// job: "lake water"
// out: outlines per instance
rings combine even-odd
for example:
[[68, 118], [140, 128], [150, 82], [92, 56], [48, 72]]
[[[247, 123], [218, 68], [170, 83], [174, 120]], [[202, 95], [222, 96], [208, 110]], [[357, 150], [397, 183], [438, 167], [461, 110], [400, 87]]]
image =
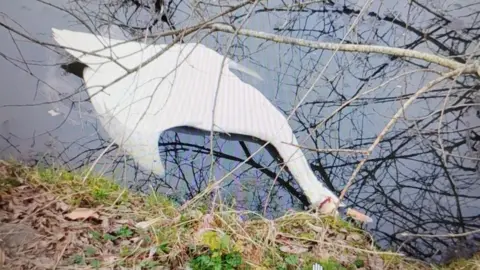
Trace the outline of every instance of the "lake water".
[[[346, 203], [363, 211], [374, 218], [374, 222], [366, 227], [381, 246], [400, 250], [421, 259], [430, 260], [447, 256], [445, 249], [458, 246], [474, 252], [478, 245], [475, 233], [467, 237], [403, 237], [401, 233], [428, 234], [462, 233], [480, 229], [480, 194], [476, 132], [479, 123], [476, 108], [464, 104], [480, 102], [475, 93], [480, 86], [478, 78], [463, 76], [455, 83], [449, 82], [439, 85], [412, 105], [376, 148], [349, 190]], [[332, 57], [333, 52], [279, 44], [254, 38], [238, 37], [229, 51], [233, 58], [256, 71], [263, 77], [263, 81], [244, 79], [254, 85], [287, 115], [308, 90], [322, 70], [327, 67], [309, 95], [290, 121], [302, 146], [320, 149], [367, 149], [407, 97], [438, 75], [421, 69], [441, 70], [420, 60], [405, 61], [380, 55], [339, 52]], [[73, 75], [64, 74], [57, 64], [67, 60], [53, 50], [26, 39], [0, 26], [0, 81], [0, 158], [12, 157], [34, 163], [58, 164], [74, 169], [88, 168], [110, 143], [84, 93], [73, 95], [81, 86], [81, 81]], [[358, 24], [343, 42], [408, 48], [448, 56], [461, 62], [476, 51], [480, 25], [476, 16], [480, 11], [480, 4], [473, 0], [460, 4], [455, 1], [428, 1], [427, 7], [413, 1], [412, 5], [374, 2], [369, 6]], [[166, 162], [167, 177], [161, 178], [142, 171], [114, 145], [95, 166], [96, 171], [112, 175], [121, 183], [133, 189], [148, 192], [154, 189], [182, 202], [194, 196], [205, 188], [210, 173], [209, 139], [167, 131], [159, 140], [160, 155]], [[34, 40], [52, 43], [51, 27], [86, 31], [77, 18], [98, 26], [113, 22], [141, 28], [151, 23], [153, 14], [147, 7], [104, 5], [99, 1], [74, 1], [67, 7], [63, 1], [16, 0], [0, 2], [0, 21]], [[265, 6], [259, 5], [244, 27], [254, 30], [305, 39], [339, 43], [367, 1], [346, 5], [314, 3], [301, 8], [293, 3], [270, 1]], [[238, 208], [262, 212], [268, 195], [273, 185], [267, 209], [268, 217], [278, 216], [290, 208], [302, 208], [305, 199], [298, 186], [288, 173], [281, 173], [279, 181], [272, 183], [279, 168], [267, 152], [263, 151], [226, 180], [221, 190], [225, 200], [235, 199]], [[363, 156], [336, 152], [323, 153], [304, 150], [317, 176], [338, 194]], [[219, 13], [218, 3], [205, 1], [195, 7], [191, 2], [173, 1], [169, 7], [174, 25], [179, 29]], [[235, 167], [248, 155], [242, 144], [216, 139], [215, 144], [215, 175], [218, 179]], [[185, 38], [184, 42], [199, 41], [223, 53], [231, 34], [200, 32]], [[307, 131], [330, 116], [340, 105], [354, 96], [375, 88], [342, 110], [308, 137]], [[243, 7], [222, 22], [240, 24], [249, 10]], [[168, 26], [164, 23], [152, 27], [154, 32], [168, 31]], [[254, 152], [258, 146], [247, 143], [248, 152]], [[158, 42], [169, 42], [166, 37]]]

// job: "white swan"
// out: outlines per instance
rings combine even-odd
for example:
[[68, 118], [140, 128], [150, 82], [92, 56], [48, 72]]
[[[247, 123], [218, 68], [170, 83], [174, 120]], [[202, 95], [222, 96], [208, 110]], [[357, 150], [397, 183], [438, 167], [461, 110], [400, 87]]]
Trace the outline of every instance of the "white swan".
[[[174, 45], [152, 61], [146, 64], [142, 64], [166, 48], [167, 44], [153, 45], [131, 41], [117, 40], [91, 34], [66, 30], [52, 29], [55, 41], [80, 62], [86, 65], [83, 69], [83, 78], [93, 105], [99, 115], [104, 128], [112, 139], [138, 162], [142, 167], [160, 175], [164, 175], [164, 168], [159, 156], [158, 143], [160, 134], [168, 129], [185, 127], [204, 132], [210, 132], [212, 125], [212, 112], [215, 103], [214, 98], [223, 56], [201, 44], [191, 43]], [[285, 143], [298, 144], [296, 139], [284, 115], [276, 108], [255, 88], [239, 79], [229, 68], [234, 68], [254, 76], [257, 75], [227, 58], [224, 66], [215, 109], [214, 131], [226, 134], [249, 136], [270, 142], [287, 164], [288, 169], [299, 184], [312, 205], [331, 212], [334, 204], [339, 200], [337, 196], [318, 181], [302, 152], [296, 147]]]

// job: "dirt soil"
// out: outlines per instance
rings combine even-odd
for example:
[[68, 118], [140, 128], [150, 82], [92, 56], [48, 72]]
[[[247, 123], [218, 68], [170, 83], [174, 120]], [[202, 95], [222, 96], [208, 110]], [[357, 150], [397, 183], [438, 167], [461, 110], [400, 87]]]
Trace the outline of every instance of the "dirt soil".
[[[122, 260], [118, 257], [120, 242], [124, 246], [136, 245], [141, 239], [127, 228], [134, 227], [133, 220], [119, 219], [117, 214], [113, 214], [108, 208], [92, 208], [72, 207], [50, 192], [44, 187], [23, 183], [20, 176], [15, 179], [11, 179], [10, 184], [14, 183], [15, 187], [4, 188], [0, 189], [0, 269], [10, 270], [25, 269], [93, 269], [96, 261], [104, 263], [110, 261], [116, 266], [102, 269], [123, 268], [117, 264]], [[13, 174], [9, 167], [0, 162], [0, 178], [10, 179], [6, 176]], [[112, 239], [99, 245], [99, 237], [95, 238], [95, 233], [99, 235], [109, 235]], [[124, 228], [129, 237], [116, 237], [115, 233]], [[125, 209], [126, 213], [122, 213], [122, 217], [129, 216], [129, 210]], [[87, 259], [90, 266], [87, 266]]]

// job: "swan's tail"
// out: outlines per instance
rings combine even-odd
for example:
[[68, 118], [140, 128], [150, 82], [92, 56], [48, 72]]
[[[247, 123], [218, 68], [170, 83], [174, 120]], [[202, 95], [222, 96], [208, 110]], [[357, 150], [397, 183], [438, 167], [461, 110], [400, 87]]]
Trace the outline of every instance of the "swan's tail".
[[79, 61], [91, 67], [97, 65], [110, 62], [111, 52], [110, 48], [115, 45], [124, 41], [113, 39], [109, 39], [101, 36], [88, 33], [78, 32], [66, 30], [61, 30], [53, 28], [52, 29], [54, 41], [64, 48], [68, 53]]

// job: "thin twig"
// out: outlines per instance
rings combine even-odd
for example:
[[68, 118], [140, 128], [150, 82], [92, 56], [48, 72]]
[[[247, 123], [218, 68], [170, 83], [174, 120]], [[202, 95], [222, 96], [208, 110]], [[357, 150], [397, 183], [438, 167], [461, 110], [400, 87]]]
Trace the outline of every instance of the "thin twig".
[[327, 152], [342, 152], [356, 154], [368, 154], [368, 150], [364, 150], [346, 149], [324, 149], [312, 148], [295, 144], [290, 143], [286, 142], [282, 142], [282, 143], [297, 147], [303, 149], [319, 152], [323, 153]]
[[468, 236], [473, 234], [480, 233], [480, 229], [476, 229], [478, 230], [475, 230], [467, 232], [455, 234], [441, 234], [437, 235], [427, 234], [414, 234], [406, 232], [399, 234], [402, 236], [406, 237], [410, 236], [419, 237], [429, 238], [446, 237], [451, 237], [451, 238]]
[[362, 159], [355, 169], [347, 183], [343, 189], [340, 195], [339, 200], [337, 203], [337, 208], [340, 203], [349, 187], [352, 185], [353, 181], [375, 148], [380, 142], [393, 125], [395, 124], [397, 120], [405, 111], [408, 106], [422, 94], [429, 91], [432, 87], [448, 78], [461, 74], [465, 67], [463, 66], [459, 68], [444, 74], [436, 79], [431, 81], [425, 86], [417, 91], [414, 95], [410, 97], [396, 113], [383, 129], [369, 148], [368, 153], [364, 159]]
[[53, 270], [55, 270], [57, 267], [66, 250], [66, 248], [70, 245], [72, 238], [71, 234], [69, 233], [65, 244], [61, 252], [58, 256], [56, 260], [55, 264], [53, 268]]

